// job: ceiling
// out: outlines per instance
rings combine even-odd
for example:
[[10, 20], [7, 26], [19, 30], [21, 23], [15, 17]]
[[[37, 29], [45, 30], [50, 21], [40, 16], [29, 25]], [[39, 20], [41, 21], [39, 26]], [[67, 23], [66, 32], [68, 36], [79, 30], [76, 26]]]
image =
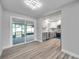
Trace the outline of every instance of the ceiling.
[[40, 0], [41, 4], [42, 2], [42, 7], [35, 10], [30, 9], [27, 5], [24, 4], [24, 0], [1, 0], [3, 8], [6, 10], [18, 13], [23, 14], [29, 16], [36, 17], [34, 18], [39, 17], [41, 17], [57, 9], [58, 8], [71, 2], [75, 0]]

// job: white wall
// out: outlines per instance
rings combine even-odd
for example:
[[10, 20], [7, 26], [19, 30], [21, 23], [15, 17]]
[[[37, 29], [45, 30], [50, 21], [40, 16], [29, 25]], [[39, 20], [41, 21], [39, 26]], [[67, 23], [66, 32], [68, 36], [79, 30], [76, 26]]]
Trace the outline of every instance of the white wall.
[[[31, 20], [36, 22], [36, 20], [30, 17], [28, 17], [24, 15], [19, 14], [7, 11], [4, 11], [3, 16], [2, 26], [3, 28], [3, 49], [6, 48], [13, 46], [11, 45], [10, 32], [10, 16], [20, 17], [25, 18], [27, 19], [25, 20]], [[36, 41], [36, 36], [35, 38]], [[35, 34], [36, 35], [36, 31]], [[36, 27], [36, 26], [35, 25], [35, 27]], [[36, 29], [35, 28], [35, 30], [36, 30]]]
[[0, 55], [1, 57], [2, 49], [2, 23], [1, 25], [2, 21], [2, 8], [0, 3]]
[[72, 3], [74, 4], [70, 4], [70, 5], [63, 8], [63, 14], [64, 16], [62, 20], [62, 29], [63, 27], [62, 40], [63, 44], [61, 45], [63, 45], [63, 49], [67, 50], [68, 51], [79, 55], [79, 1], [76, 2]]

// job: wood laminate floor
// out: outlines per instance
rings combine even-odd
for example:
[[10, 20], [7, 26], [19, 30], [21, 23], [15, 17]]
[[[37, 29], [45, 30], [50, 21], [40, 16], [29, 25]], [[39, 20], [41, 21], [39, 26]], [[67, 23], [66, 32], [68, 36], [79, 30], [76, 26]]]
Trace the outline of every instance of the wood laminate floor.
[[77, 58], [76, 58], [65, 53], [61, 51], [60, 45], [61, 47], [60, 43], [61, 41], [60, 40], [55, 38], [56, 39], [51, 39], [47, 41], [41, 43], [37, 42], [33, 42], [28, 44], [25, 44], [17, 46], [4, 50], [2, 55], [1, 59], [79, 59]]

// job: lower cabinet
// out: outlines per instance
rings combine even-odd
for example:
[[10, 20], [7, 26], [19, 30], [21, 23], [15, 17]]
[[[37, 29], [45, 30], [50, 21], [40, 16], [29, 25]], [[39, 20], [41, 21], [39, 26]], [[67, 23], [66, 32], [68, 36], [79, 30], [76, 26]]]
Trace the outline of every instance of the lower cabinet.
[[52, 32], [43, 32], [42, 35], [42, 39], [43, 41], [51, 39], [55, 37], [56, 37], [56, 33]]
[[44, 41], [54, 38], [59, 38], [60, 40], [61, 36], [61, 33], [53, 32], [43, 32], [42, 35], [42, 40]]

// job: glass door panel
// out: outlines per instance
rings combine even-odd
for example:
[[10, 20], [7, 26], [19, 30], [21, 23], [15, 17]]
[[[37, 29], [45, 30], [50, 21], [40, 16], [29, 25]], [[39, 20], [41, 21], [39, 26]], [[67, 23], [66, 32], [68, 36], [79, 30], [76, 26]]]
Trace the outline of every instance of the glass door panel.
[[27, 23], [26, 28], [26, 42], [30, 42], [34, 40], [34, 23], [32, 22], [27, 22], [26, 25]]
[[15, 23], [12, 24], [13, 34], [13, 44], [15, 44], [24, 43], [25, 41], [25, 35], [24, 30], [25, 32], [24, 23], [13, 22]]

